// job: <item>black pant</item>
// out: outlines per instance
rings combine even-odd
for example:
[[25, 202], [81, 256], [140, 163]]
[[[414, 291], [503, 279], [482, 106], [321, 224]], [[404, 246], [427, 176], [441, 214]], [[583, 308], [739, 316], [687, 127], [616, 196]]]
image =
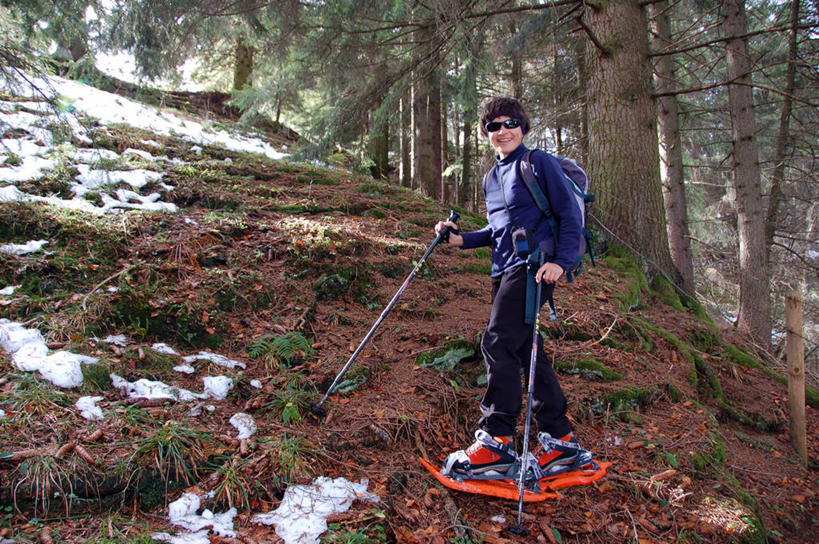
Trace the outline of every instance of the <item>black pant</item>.
[[[506, 272], [498, 278], [493, 278], [492, 293], [492, 309], [481, 346], [486, 365], [488, 384], [480, 408], [483, 415], [479, 422], [479, 427], [493, 436], [514, 436], [517, 420], [522, 408], [521, 372], [528, 379], [533, 332], [533, 326], [524, 323], [527, 276], [526, 266], [520, 266]], [[550, 362], [543, 349], [543, 339], [537, 334], [537, 356], [532, 411], [538, 430], [559, 438], [572, 431], [566, 415], [567, 403]], [[554, 284], [543, 284], [541, 305], [554, 288]]]

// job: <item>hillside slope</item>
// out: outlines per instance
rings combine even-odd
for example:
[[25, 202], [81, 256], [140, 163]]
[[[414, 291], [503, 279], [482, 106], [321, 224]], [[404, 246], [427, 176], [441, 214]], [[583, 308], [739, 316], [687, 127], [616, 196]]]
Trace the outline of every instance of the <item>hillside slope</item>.
[[[809, 542], [819, 528], [816, 465], [819, 423], [815, 408], [808, 407], [810, 470], [800, 469], [787, 434], [786, 389], [731, 343], [695, 305], [685, 306], [664, 285], [647, 286], [638, 265], [626, 252], [611, 247], [595, 267], [557, 290], [558, 321], [544, 325], [580, 443], [614, 466], [597, 484], [564, 490], [557, 499], [525, 507], [524, 525], [533, 535], [521, 538], [502, 530], [515, 520], [517, 503], [452, 492], [436, 484], [416, 459], [421, 455], [437, 465], [450, 452], [472, 442], [484, 372], [477, 345], [489, 311], [488, 252], [437, 248], [356, 362], [339, 391], [327, 401], [328, 417], [318, 420], [309, 413], [433, 238], [432, 225], [449, 211], [413, 192], [343, 171], [281, 160], [205, 142], [194, 147], [187, 134], [101, 122], [85, 115], [83, 138], [72, 132], [39, 156], [56, 164], [30, 179], [4, 183], [2, 195], [33, 194], [0, 204], [0, 244], [47, 241], [42, 251], [19, 255], [0, 253], [0, 286], [18, 286], [0, 299], [0, 316], [43, 335], [48, 347], [98, 359], [82, 366], [82, 386], [61, 389], [32, 372], [23, 372], [7, 352], [0, 355], [0, 502], [5, 506], [0, 535], [16, 542], [147, 542], [156, 532], [185, 533], [168, 520], [166, 505], [186, 492], [215, 492], [202, 503], [216, 513], [236, 508], [232, 534], [205, 533], [203, 542], [280, 542], [275, 530], [253, 517], [278, 507], [287, 488], [322, 476], [367, 482], [380, 502], [355, 501], [349, 511], [332, 516], [322, 542], [766, 542]], [[117, 203], [103, 213], [59, 205], [77, 197], [77, 180], [87, 173], [78, 157], [83, 149], [107, 149], [89, 169], [162, 173], [137, 189], [144, 200], [174, 204], [161, 210], [126, 211]], [[110, 178], [82, 195], [98, 209], [131, 184]], [[149, 399], [129, 396], [140, 378], [174, 386], [171, 396]], [[47, 116], [49, 109], [6, 95], [3, 115]], [[180, 401], [180, 389], [196, 393], [214, 376], [229, 379], [230, 390]], [[97, 397], [102, 419], [88, 420], [74, 404], [81, 397]], [[38, 123], [5, 129], [4, 139], [34, 140]], [[258, 430], [245, 439], [231, 420], [238, 413], [249, 414]], [[484, 220], [462, 211], [462, 229], [479, 228]], [[202, 351], [227, 357], [232, 364], [213, 358], [181, 360]]]

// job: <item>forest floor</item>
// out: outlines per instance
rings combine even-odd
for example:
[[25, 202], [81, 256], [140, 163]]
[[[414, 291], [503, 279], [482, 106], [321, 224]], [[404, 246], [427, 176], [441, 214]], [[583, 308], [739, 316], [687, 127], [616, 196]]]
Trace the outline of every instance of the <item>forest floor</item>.
[[[695, 304], [685, 304], [660, 282], [648, 285], [637, 262], [622, 250], [610, 248], [573, 283], [556, 288], [558, 319], [541, 327], [569, 403], [569, 414], [579, 443], [613, 465], [600, 482], [562, 490], [555, 499], [525, 505], [522, 525], [531, 536], [517, 536], [504, 529], [516, 522], [517, 502], [455, 492], [440, 486], [420, 464], [419, 456], [438, 466], [449, 453], [472, 443], [485, 376], [478, 343], [489, 313], [489, 253], [438, 246], [357, 359], [338, 392], [327, 399], [325, 419], [310, 412], [434, 238], [432, 227], [449, 210], [408, 190], [339, 169], [279, 161], [210, 145], [197, 153], [183, 140], [121, 126], [96, 128], [95, 142], [119, 153], [128, 148], [163, 152], [185, 164], [162, 164], [162, 198], [178, 206], [178, 213], [141, 212], [96, 216], [29, 203], [0, 203], [0, 238], [4, 243], [46, 239], [48, 253], [0, 256], [0, 284], [22, 286], [0, 302], [0, 316], [40, 330], [51, 347], [100, 358], [96, 364], [83, 365], [84, 385], [63, 390], [14, 366], [8, 353], [0, 358], [0, 524], [0, 540], [15, 542], [149, 542], [155, 532], [179, 533], [167, 518], [167, 505], [186, 492], [216, 492], [202, 503], [216, 513], [236, 507], [235, 536], [209, 535], [210, 543], [283, 542], [272, 527], [255, 522], [252, 516], [276, 509], [291, 484], [310, 484], [318, 475], [367, 482], [380, 502], [355, 501], [347, 512], [331, 516], [321, 542], [546, 542], [637, 543], [814, 542], [819, 530], [819, 421], [814, 390], [807, 410], [808, 468], [801, 468], [790, 442], [786, 386], [764, 370], [740, 336], [713, 323]], [[225, 399], [197, 402], [133, 399], [111, 384], [110, 373], [134, 382], [142, 377], [197, 392], [205, 375], [228, 374], [235, 384]], [[151, 349], [159, 341], [186, 355], [207, 349], [245, 364], [227, 371], [210, 361], [195, 361], [193, 375], [174, 371], [180, 358]], [[99, 396], [104, 419], [89, 421], [72, 405], [81, 396]], [[241, 441], [228, 420], [238, 412], [252, 415], [259, 430]], [[461, 210], [463, 230], [481, 227], [484, 219]], [[111, 335], [125, 335], [119, 342], [99, 340]]]

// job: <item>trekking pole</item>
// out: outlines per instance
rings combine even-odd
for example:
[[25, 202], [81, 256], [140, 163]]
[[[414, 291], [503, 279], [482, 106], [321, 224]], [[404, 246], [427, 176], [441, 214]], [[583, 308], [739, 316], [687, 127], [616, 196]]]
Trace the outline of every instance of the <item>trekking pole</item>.
[[[522, 528], [521, 524], [525, 479], [528, 467], [528, 445], [531, 422], [533, 395], [538, 347], [537, 343], [539, 323], [539, 310], [542, 286], [543, 281], [537, 282], [535, 303], [536, 307], [533, 329], [531, 356], [530, 354], [527, 406], [524, 435], [523, 447], [521, 459], [521, 467], [518, 485], [519, 499], [517, 518], [517, 526], [508, 528], [510, 532], [520, 535], [526, 535], [530, 532]], [[538, 252], [538, 269], [543, 265], [543, 254]]]
[[[311, 411], [315, 414], [322, 417], [327, 414], [321, 407], [339, 383], [359, 354], [374, 334], [376, 330], [394, 306], [399, 298], [422, 265], [435, 248], [441, 241], [448, 240], [449, 235], [452, 230], [448, 225], [441, 230], [436, 238], [416, 264], [399, 289], [385, 308], [378, 319], [373, 325], [363, 340], [336, 377], [319, 403], [311, 406]], [[459, 220], [459, 214], [452, 209], [448, 221], [455, 223]]]

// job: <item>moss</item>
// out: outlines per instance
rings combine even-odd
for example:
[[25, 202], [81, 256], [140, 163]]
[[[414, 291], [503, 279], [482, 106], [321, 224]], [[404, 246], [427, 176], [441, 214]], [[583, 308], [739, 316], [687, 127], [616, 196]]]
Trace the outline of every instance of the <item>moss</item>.
[[440, 348], [422, 353], [416, 358], [416, 362], [419, 366], [433, 368], [441, 372], [448, 372], [453, 370], [460, 361], [468, 360], [476, 355], [476, 348], [471, 342], [461, 339], [457, 339], [449, 342]]
[[676, 290], [672, 284], [664, 277], [660, 275], [657, 275], [652, 282], [651, 285], [652, 290], [656, 293], [662, 302], [676, 310], [682, 312], [686, 311]]
[[689, 459], [692, 467], [699, 472], [719, 471], [723, 471], [726, 459], [725, 446], [725, 441], [721, 434], [715, 431], [709, 431], [709, 440], [704, 442], [704, 449], [690, 452]]
[[372, 196], [380, 196], [391, 195], [395, 193], [395, 189], [387, 183], [377, 182], [371, 183], [363, 183], [358, 187], [358, 191], [360, 194], [364, 194]]
[[689, 371], [688, 376], [692, 386], [702, 394], [708, 394], [723, 403], [727, 402], [719, 379], [701, 355], [675, 335], [643, 319], [631, 319], [630, 321], [637, 326], [645, 328], [656, 334], [677, 348], [693, 367], [693, 372]]
[[622, 374], [607, 367], [598, 361], [590, 359], [579, 359], [572, 361], [555, 361], [554, 368], [559, 371], [566, 374], [576, 374], [586, 378], [601, 381], [616, 381], [623, 378]]
[[368, 367], [360, 366], [353, 369], [345, 375], [344, 379], [337, 385], [335, 392], [339, 394], [354, 392], [367, 382], [371, 376], [371, 371]]
[[310, 185], [317, 185], [334, 186], [339, 185], [339, 182], [314, 173], [309, 176], [298, 176], [296, 181]]
[[[720, 345], [732, 361], [746, 368], [759, 370], [771, 377], [781, 384], [787, 385], [788, 380], [763, 364], [744, 350], [723, 341]], [[807, 404], [814, 408], [819, 408], [819, 390], [806, 385], [805, 395]]]
[[644, 290], [648, 290], [648, 284], [642, 269], [642, 265], [639, 259], [626, 247], [618, 245], [610, 245], [602, 260], [617, 273], [625, 289], [620, 289], [615, 296], [619, 300], [621, 311], [627, 312], [640, 307], [641, 294]]

